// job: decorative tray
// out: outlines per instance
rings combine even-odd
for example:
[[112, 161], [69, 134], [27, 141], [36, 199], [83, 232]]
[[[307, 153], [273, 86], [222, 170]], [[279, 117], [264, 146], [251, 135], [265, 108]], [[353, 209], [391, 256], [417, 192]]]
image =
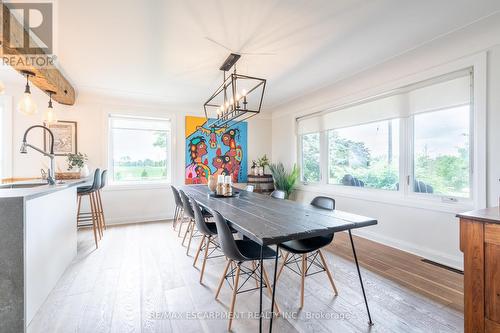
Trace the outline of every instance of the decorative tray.
[[215, 198], [230, 198], [239, 197], [240, 193], [241, 192], [235, 191], [234, 190], [231, 196], [229, 196], [219, 195], [213, 192], [209, 193], [209, 196]]

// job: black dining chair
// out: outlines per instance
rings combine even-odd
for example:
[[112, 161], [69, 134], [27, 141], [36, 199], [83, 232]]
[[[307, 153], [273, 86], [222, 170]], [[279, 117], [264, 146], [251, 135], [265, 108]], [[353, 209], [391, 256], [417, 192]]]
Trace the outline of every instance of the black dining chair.
[[183, 213], [183, 206], [181, 198], [178, 190], [172, 185], [171, 186], [171, 187], [173, 194], [175, 205], [174, 217], [172, 225], [173, 229], [175, 230], [178, 220], [182, 215]]
[[285, 199], [286, 193], [284, 191], [280, 190], [275, 190], [269, 195], [273, 198], [280, 199]]
[[[183, 218], [180, 225], [179, 230], [179, 235], [181, 230], [184, 220], [187, 216], [188, 224], [186, 230], [183, 237], [182, 243], [183, 247], [186, 239], [188, 239], [188, 241], [186, 253], [188, 256], [192, 239], [193, 238], [199, 235], [195, 235], [196, 229], [195, 218], [193, 209], [189, 198], [183, 190], [179, 190], [179, 192], [183, 206]], [[202, 213], [205, 219], [212, 217], [210, 213], [202, 209]], [[189, 239], [187, 237], [189, 233]]]
[[[221, 250], [217, 238], [217, 230], [215, 222], [208, 222], [203, 214], [203, 210], [199, 205], [194, 199], [190, 198], [191, 205], [194, 212], [194, 218], [197, 229], [200, 234], [202, 234], [202, 238], [196, 252], [193, 263], [195, 267], [200, 253], [203, 251], [204, 253], [203, 261], [200, 273], [200, 283], [203, 283], [203, 277], [207, 260], [210, 259], [217, 258], [223, 256], [220, 254], [213, 254], [217, 250]], [[236, 230], [231, 230], [231, 232], [236, 233]]]
[[[96, 249], [98, 248], [98, 238], [101, 239], [103, 235], [102, 233], [101, 226], [102, 226], [100, 212], [99, 214], [98, 203], [96, 193], [101, 187], [101, 171], [98, 167], [94, 172], [94, 175], [92, 185], [88, 186], [81, 186], [77, 188], [77, 198], [78, 202], [77, 215], [77, 228], [83, 227], [87, 227], [91, 226], [93, 230]], [[90, 205], [90, 212], [81, 212], [81, 204], [83, 196], [88, 196]], [[84, 223], [89, 222], [91, 223]]]
[[[219, 244], [224, 254], [228, 260], [219, 282], [215, 298], [218, 299], [222, 286], [225, 280], [229, 283], [233, 281], [231, 302], [230, 304], [228, 330], [231, 330], [232, 322], [234, 315], [234, 310], [236, 299], [236, 295], [242, 293], [260, 288], [258, 284], [261, 280], [259, 269], [261, 268], [262, 274], [262, 278], [265, 282], [265, 286], [271, 298], [272, 296], [271, 285], [265, 267], [260, 263], [261, 255], [263, 260], [274, 259], [276, 255], [275, 251], [267, 246], [262, 247], [258, 244], [248, 239], [235, 240], [232, 231], [225, 218], [217, 211], [213, 210], [212, 214], [215, 220], [218, 236]], [[243, 286], [252, 279], [256, 282], [257, 288], [243, 289]], [[275, 309], [278, 315], [281, 312], [278, 305], [275, 301]], [[244, 264], [251, 261], [252, 268], [244, 266]], [[240, 286], [239, 281], [241, 276], [243, 276], [243, 282]], [[232, 269], [228, 272], [230, 265]]]
[[[300, 309], [302, 309], [304, 304], [304, 296], [305, 278], [310, 275], [322, 272], [326, 272], [335, 295], [339, 295], [337, 289], [330, 271], [321, 249], [332, 242], [334, 234], [326, 236], [320, 236], [299, 240], [292, 240], [280, 244], [280, 249], [285, 250], [284, 259], [277, 276], [279, 278], [285, 266], [301, 276], [301, 284]], [[333, 198], [318, 196], [311, 201], [311, 205], [318, 208], [331, 211], [335, 210], [335, 201]]]

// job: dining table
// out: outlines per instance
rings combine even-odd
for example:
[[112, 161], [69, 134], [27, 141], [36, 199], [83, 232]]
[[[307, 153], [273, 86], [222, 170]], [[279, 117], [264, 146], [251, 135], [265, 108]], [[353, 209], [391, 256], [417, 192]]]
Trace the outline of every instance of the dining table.
[[[230, 226], [243, 236], [259, 244], [262, 250], [265, 246], [276, 246], [276, 255], [274, 261], [274, 273], [272, 289], [271, 309], [274, 309], [279, 251], [280, 244], [288, 241], [305, 239], [318, 236], [325, 236], [344, 231], [348, 232], [362, 292], [368, 317], [368, 324], [373, 325], [353, 239], [351, 230], [373, 226], [379, 222], [375, 219], [335, 209], [330, 211], [295, 201], [277, 199], [267, 195], [241, 190], [234, 188], [232, 197], [215, 196], [206, 185], [186, 185], [180, 187], [190, 198], [209, 211], [214, 210], [219, 212], [227, 221]], [[259, 323], [259, 333], [263, 328], [262, 293], [263, 285], [261, 280], [260, 286]], [[271, 312], [269, 327], [269, 332], [272, 332], [274, 312]], [[261, 277], [263, 259], [261, 255], [260, 262]]]

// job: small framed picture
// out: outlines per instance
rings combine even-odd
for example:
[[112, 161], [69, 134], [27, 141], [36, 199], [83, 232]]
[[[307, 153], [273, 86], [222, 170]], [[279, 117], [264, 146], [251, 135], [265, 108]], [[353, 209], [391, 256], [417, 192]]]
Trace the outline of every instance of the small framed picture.
[[[64, 156], [71, 153], [77, 153], [77, 121], [58, 121], [53, 124], [45, 124], [45, 126], [51, 130], [54, 135], [54, 154], [57, 156]], [[50, 151], [50, 136], [47, 132], [44, 136], [44, 151]]]

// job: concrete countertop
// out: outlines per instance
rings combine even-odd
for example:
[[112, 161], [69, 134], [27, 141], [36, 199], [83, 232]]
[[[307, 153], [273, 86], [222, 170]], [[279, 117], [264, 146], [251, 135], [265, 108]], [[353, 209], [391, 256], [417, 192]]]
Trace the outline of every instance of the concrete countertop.
[[91, 185], [92, 183], [90, 178], [84, 178], [80, 179], [57, 181], [57, 184], [53, 185], [49, 185], [44, 181], [34, 181], [16, 182], [11, 184], [37, 184], [35, 183], [46, 184], [42, 185], [28, 188], [8, 188], [10, 184], [1, 184], [0, 187], [0, 199], [5, 198], [23, 197], [27, 200], [35, 198], [42, 196], [61, 190], [66, 189], [70, 187], [78, 186]]

